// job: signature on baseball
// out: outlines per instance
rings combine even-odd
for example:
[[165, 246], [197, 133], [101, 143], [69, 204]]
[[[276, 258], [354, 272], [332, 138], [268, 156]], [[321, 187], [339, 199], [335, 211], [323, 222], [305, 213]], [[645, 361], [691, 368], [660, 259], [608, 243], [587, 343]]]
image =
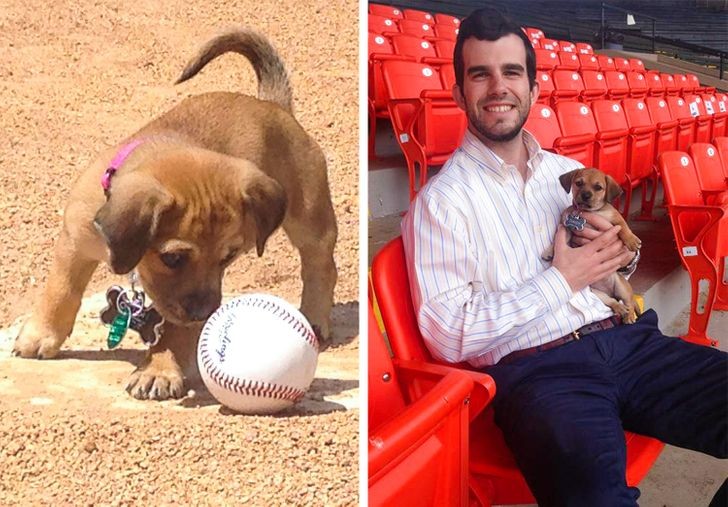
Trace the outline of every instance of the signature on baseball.
[[219, 350], [215, 350], [218, 356], [220, 363], [224, 363], [225, 359], [225, 353], [228, 345], [231, 341], [229, 337], [228, 331], [232, 324], [231, 320], [228, 320], [223, 326], [221, 337], [222, 342], [219, 348]]

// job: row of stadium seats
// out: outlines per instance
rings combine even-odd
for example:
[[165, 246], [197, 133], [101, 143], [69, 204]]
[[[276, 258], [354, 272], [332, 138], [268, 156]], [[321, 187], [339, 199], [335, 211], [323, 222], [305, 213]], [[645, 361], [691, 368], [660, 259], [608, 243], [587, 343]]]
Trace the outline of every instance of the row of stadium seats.
[[[728, 253], [728, 137], [716, 137], [712, 143], [693, 143], [687, 151], [666, 151], [659, 156], [659, 166], [677, 249], [691, 280], [691, 300], [688, 333], [684, 338], [699, 344], [712, 345], [706, 334], [712, 310], [728, 310], [728, 284], [726, 280], [726, 257]], [[704, 297], [700, 298], [701, 286], [707, 282], [707, 287], [703, 287]]]

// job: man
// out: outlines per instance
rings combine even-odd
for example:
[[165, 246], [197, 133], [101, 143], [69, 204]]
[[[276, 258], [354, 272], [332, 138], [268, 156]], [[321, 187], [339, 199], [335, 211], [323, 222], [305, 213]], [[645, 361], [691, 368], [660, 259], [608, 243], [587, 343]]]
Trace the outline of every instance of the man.
[[[461, 22], [454, 58], [456, 81], [452, 95], [467, 115], [469, 125], [461, 146], [441, 170], [417, 196], [403, 222], [402, 229], [415, 309], [422, 334], [433, 357], [450, 362], [466, 361], [493, 376], [498, 387], [494, 405], [496, 420], [540, 506], [635, 506], [639, 491], [625, 482], [626, 454], [623, 429], [656, 437], [665, 442], [726, 458], [728, 415], [728, 356], [715, 349], [697, 346], [660, 334], [654, 311], [649, 310], [633, 325], [621, 325], [587, 286], [619, 268], [631, 272], [637, 259], [617, 238], [618, 228], [593, 215], [584, 214], [597, 231], [585, 231], [578, 247], [569, 247], [559, 216], [572, 203], [557, 180], [560, 175], [581, 166], [578, 162], [541, 150], [534, 138], [522, 128], [538, 92], [533, 48], [519, 27], [492, 9], [480, 9]], [[542, 262], [541, 254], [555, 241], [553, 263]]]

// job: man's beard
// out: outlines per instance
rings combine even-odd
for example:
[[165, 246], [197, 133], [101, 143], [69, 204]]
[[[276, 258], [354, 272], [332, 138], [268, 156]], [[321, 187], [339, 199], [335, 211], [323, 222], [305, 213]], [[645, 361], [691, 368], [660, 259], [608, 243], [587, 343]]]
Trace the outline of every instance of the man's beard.
[[467, 114], [469, 122], [478, 133], [486, 139], [495, 142], [507, 142], [517, 137], [527, 120], [531, 105], [529, 100], [528, 108], [524, 112], [520, 110], [518, 120], [512, 129], [508, 131], [500, 133], [496, 133], [491, 130], [480, 120], [475, 112], [468, 110]]

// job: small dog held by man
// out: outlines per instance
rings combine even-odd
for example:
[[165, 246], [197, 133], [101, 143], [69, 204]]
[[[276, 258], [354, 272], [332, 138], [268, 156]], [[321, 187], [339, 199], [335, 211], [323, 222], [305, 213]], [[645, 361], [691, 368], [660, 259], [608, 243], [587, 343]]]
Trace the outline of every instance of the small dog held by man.
[[[595, 168], [584, 168], [568, 172], [560, 176], [559, 180], [566, 193], [572, 192], [573, 204], [562, 213], [561, 220], [567, 230], [567, 242], [571, 240], [572, 230], [579, 230], [589, 225], [579, 212], [586, 211], [596, 214], [606, 219], [613, 225], [619, 225], [621, 229], [618, 236], [629, 250], [635, 252], [641, 247], [641, 240], [630, 230], [624, 218], [610, 203], [624, 192], [612, 177]], [[637, 316], [637, 308], [632, 287], [624, 276], [616, 271], [609, 276], [590, 286], [593, 293], [626, 323], [635, 323]], [[550, 262], [553, 258], [553, 244], [541, 257]]]
[[158, 317], [154, 324], [155, 337], [144, 360], [127, 382], [128, 393], [139, 399], [179, 398], [185, 393], [184, 380], [196, 371], [195, 347], [204, 322], [221, 303], [223, 274], [228, 266], [243, 253], [254, 248], [260, 257], [270, 236], [280, 225], [300, 254], [302, 283], [301, 310], [323, 342], [331, 338], [330, 316], [337, 274], [333, 256], [337, 233], [324, 153], [293, 116], [291, 86], [282, 60], [268, 40], [254, 30], [243, 28], [225, 32], [209, 41], [188, 64], [177, 83], [190, 79], [212, 60], [230, 51], [244, 55], [251, 62], [258, 79], [258, 98], [231, 92], [212, 92], [190, 97], [111, 149], [105, 150], [75, 182], [64, 214], [64, 222], [44, 292], [16, 339], [13, 354], [27, 358], [53, 358], [72, 331], [86, 286], [99, 263], [105, 261], [116, 274], [133, 273], [153, 301]]

